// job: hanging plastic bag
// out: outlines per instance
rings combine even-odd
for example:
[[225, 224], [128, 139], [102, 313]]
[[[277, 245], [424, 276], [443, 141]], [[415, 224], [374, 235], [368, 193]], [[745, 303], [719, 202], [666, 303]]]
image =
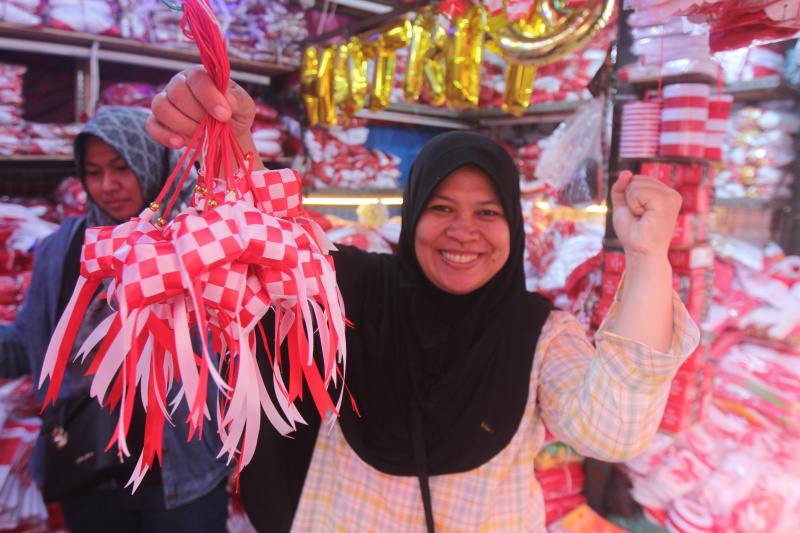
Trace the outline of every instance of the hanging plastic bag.
[[546, 143], [534, 175], [545, 184], [552, 203], [579, 208], [602, 203], [605, 198], [601, 141], [603, 118], [604, 98], [598, 98], [590, 102], [557, 127]]

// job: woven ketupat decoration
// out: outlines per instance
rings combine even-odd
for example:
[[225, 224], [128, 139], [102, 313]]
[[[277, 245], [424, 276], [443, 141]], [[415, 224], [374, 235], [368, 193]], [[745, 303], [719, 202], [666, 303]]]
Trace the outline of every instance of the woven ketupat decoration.
[[[144, 448], [129, 484], [136, 488], [156, 457], [161, 461], [161, 439], [165, 422], [171, 421], [167, 397], [176, 386], [178, 399], [188, 402], [191, 432], [201, 436], [204, 418], [208, 416], [206, 388], [211, 378], [221, 391], [216, 410], [223, 444], [222, 453], [246, 466], [254, 453], [262, 409], [279, 432], [289, 434], [302, 420], [293, 402], [301, 397], [304, 380], [322, 417], [328, 409], [338, 413], [343, 396], [345, 359], [344, 312], [329, 251], [334, 247], [301, 205], [301, 181], [294, 170], [252, 171], [249, 154], [243, 154], [228, 124], [207, 116], [155, 203], [136, 217], [117, 226], [90, 228], [86, 232], [81, 261], [81, 275], [47, 352], [39, 385], [50, 379], [45, 404], [55, 402], [75, 338], [87, 307], [103, 280], [111, 278], [106, 298], [115, 311], [93, 331], [75, 356], [83, 360], [96, 348], [88, 373], [93, 375], [91, 394], [102, 404], [121, 405], [117, 431], [109, 445], [117, 444], [119, 455], [129, 456], [126, 439], [137, 390], [146, 409]], [[197, 43], [203, 63], [221, 92], [227, 87], [230, 70], [221, 29], [206, 0], [188, 0], [184, 3], [183, 32]], [[272, 403], [254, 355], [260, 321], [269, 309], [275, 309], [275, 346], [287, 345], [290, 368], [287, 384], [279, 377], [280, 349], [271, 358], [276, 405]], [[201, 165], [192, 205], [171, 220], [152, 219], [181, 168], [189, 168], [199, 156]], [[202, 333], [203, 353], [194, 354], [189, 330], [210, 331], [210, 341]], [[317, 367], [312, 350], [314, 331], [321, 341], [322, 370]], [[219, 354], [227, 369], [223, 376], [212, 354]], [[335, 401], [329, 394], [329, 384], [339, 388]], [[180, 175], [180, 190], [189, 170]], [[174, 196], [164, 212], [171, 212]]]

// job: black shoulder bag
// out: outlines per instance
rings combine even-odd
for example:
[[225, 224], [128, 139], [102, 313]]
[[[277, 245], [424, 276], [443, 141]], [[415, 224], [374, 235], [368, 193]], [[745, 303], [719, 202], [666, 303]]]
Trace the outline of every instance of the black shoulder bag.
[[[108, 409], [103, 410], [97, 400], [87, 394], [79, 397], [65, 398], [45, 410], [41, 430], [44, 438], [43, 483], [42, 492], [44, 501], [49, 503], [85, 493], [106, 480], [123, 474], [125, 467], [117, 455], [116, 446], [105, 451], [116, 429], [117, 416], [112, 416]], [[60, 317], [75, 287], [79, 273], [81, 249], [85, 225], [81, 225], [75, 233], [65, 258], [60, 298], [56, 316]]]
[[104, 451], [115, 432], [117, 418], [101, 408], [96, 398], [85, 397], [69, 398], [46, 410], [41, 428], [44, 438], [43, 485], [42, 492], [44, 501], [48, 503], [83, 494], [103, 482], [120, 475], [126, 467], [117, 455], [116, 446]]

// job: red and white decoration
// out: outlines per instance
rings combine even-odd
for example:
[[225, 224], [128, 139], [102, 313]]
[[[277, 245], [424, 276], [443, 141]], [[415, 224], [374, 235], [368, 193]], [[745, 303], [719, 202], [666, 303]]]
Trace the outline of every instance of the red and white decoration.
[[[301, 181], [295, 170], [252, 171], [250, 156], [242, 153], [228, 124], [206, 117], [156, 202], [138, 216], [120, 225], [87, 229], [81, 260], [81, 273], [75, 291], [56, 328], [44, 362], [40, 386], [49, 379], [45, 405], [57, 397], [75, 338], [87, 307], [103, 280], [111, 279], [105, 296], [114, 310], [88, 337], [75, 356], [83, 359], [98, 346], [88, 372], [94, 376], [90, 392], [101, 403], [121, 406], [117, 430], [110, 444], [117, 443], [120, 455], [128, 455], [126, 438], [136, 394], [140, 394], [146, 411], [144, 447], [130, 482], [136, 488], [160, 452], [164, 423], [172, 423], [168, 399], [176, 388], [178, 401], [187, 401], [191, 431], [202, 433], [204, 418], [210, 416], [206, 395], [209, 378], [217, 384], [216, 415], [225, 453], [244, 467], [254, 454], [262, 409], [280, 434], [287, 434], [303, 421], [294, 403], [302, 394], [304, 380], [322, 417], [328, 409], [338, 413], [343, 398], [345, 359], [343, 308], [331, 258], [327, 255], [332, 245], [318, 224], [309, 217], [301, 205]], [[184, 5], [184, 32], [197, 43], [204, 64], [219, 89], [227, 87], [230, 70], [219, 26], [206, 0], [186, 0]], [[191, 165], [202, 153], [201, 168], [192, 205], [168, 222], [162, 218], [152, 221], [180, 169]], [[270, 308], [275, 311], [275, 345], [288, 347], [289, 371], [284, 383], [280, 349], [269, 355], [277, 406], [272, 402], [254, 354], [260, 321]], [[193, 353], [190, 328], [212, 332], [210, 343], [201, 333], [202, 354]], [[315, 334], [321, 340], [320, 369], [313, 348]], [[327, 386], [339, 387], [338, 400], [331, 399]], [[176, 197], [162, 211], [170, 213]], [[178, 190], [189, 173], [183, 172]]]
[[659, 154], [663, 156], [701, 158], [705, 156], [705, 133], [708, 116], [708, 102], [710, 90], [707, 84], [685, 83], [664, 86], [662, 94], [661, 128], [659, 140]]
[[658, 152], [659, 136], [659, 117], [660, 111], [658, 102], [646, 101], [637, 101], [624, 104], [622, 112], [619, 157], [628, 158], [646, 158], [656, 156]]

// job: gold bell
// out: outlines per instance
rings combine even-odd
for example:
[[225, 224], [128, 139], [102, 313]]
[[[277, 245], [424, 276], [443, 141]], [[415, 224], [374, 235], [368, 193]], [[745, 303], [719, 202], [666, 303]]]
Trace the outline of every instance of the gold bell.
[[158, 210], [160, 206], [159, 205], [157, 202], [152, 202], [149, 207], [154, 212]]
[[208, 202], [208, 206], [211, 207], [217, 206], [218, 204], [216, 200], [210, 199]]
[[166, 225], [166, 221], [163, 217], [159, 217], [157, 220], [157, 224], [159, 227], [163, 227]]

